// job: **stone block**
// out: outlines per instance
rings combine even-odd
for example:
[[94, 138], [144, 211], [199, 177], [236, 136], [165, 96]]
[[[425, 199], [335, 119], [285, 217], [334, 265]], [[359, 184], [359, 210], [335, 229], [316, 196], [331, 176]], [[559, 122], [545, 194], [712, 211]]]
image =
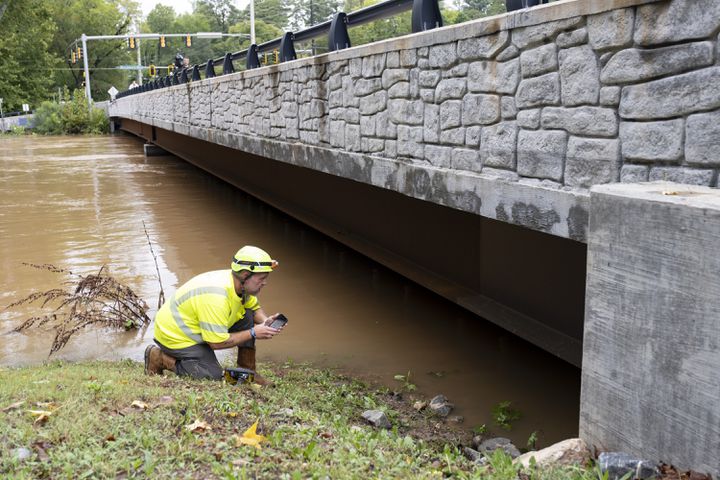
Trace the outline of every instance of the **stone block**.
[[435, 145], [426, 145], [424, 149], [425, 159], [433, 166], [444, 168], [450, 168], [452, 161], [452, 153], [453, 149], [452, 147]]
[[360, 132], [362, 136], [366, 137], [370, 137], [375, 136], [375, 128], [376, 122], [374, 116], [362, 116], [360, 119]]
[[343, 103], [343, 89], [330, 92], [328, 104], [331, 109], [334, 108], [342, 107]]
[[560, 103], [560, 78], [558, 73], [551, 73], [538, 77], [521, 80], [516, 97], [516, 104], [519, 109], [523, 109], [546, 105], [556, 105]]
[[583, 27], [569, 32], [565, 32], [561, 33], [557, 36], [556, 43], [559, 48], [567, 48], [579, 45], [586, 43], [588, 38], [587, 29]]
[[599, 102], [601, 106], [618, 107], [620, 100], [620, 94], [621, 90], [620, 87], [611, 86], [609, 87], [602, 87], [600, 90], [600, 95]]
[[388, 89], [387, 93], [389, 98], [404, 98], [406, 99], [410, 97], [410, 82], [399, 82], [394, 85]]
[[390, 114], [390, 118], [395, 124], [420, 125], [423, 123], [423, 115], [424, 103], [420, 100], [389, 99], [387, 103], [387, 109]]
[[463, 102], [459, 100], [450, 100], [443, 102], [440, 106], [440, 128], [443, 130], [460, 126], [463, 112]]
[[424, 159], [423, 128], [404, 125], [398, 125], [397, 130], [397, 152], [398, 156], [412, 157], [413, 158]]
[[343, 102], [343, 106], [348, 107], [358, 107], [360, 98], [355, 94], [355, 82], [353, 78], [349, 76], [343, 77], [343, 86], [342, 90]]
[[500, 118], [500, 99], [497, 95], [475, 94], [466, 94], [462, 101], [462, 122], [464, 126], [473, 125], [488, 125], [497, 122]]
[[424, 141], [427, 143], [439, 143], [440, 133], [440, 106], [432, 104], [427, 104], [425, 107], [425, 113], [423, 121], [424, 131]]
[[558, 182], [562, 180], [564, 160], [567, 144], [568, 134], [563, 131], [536, 131], [520, 130], [518, 136], [517, 159], [517, 172], [520, 176], [554, 180]]
[[711, 186], [713, 181], [714, 174], [714, 170], [706, 169], [698, 169], [682, 167], [651, 167], [649, 178], [650, 181], [667, 181], [692, 185], [696, 185]]
[[625, 164], [621, 167], [620, 176], [620, 181], [623, 183], [636, 183], [647, 182], [649, 177], [649, 166], [641, 165]]
[[599, 50], [627, 46], [632, 43], [633, 35], [634, 13], [632, 8], [610, 10], [603, 13], [592, 15], [587, 18], [587, 26], [589, 43], [592, 48]]
[[441, 45], [437, 45], [429, 47], [429, 66], [432, 68], [446, 69], [453, 65], [457, 62], [456, 42]]
[[340, 89], [342, 86], [342, 77], [344, 77], [340, 74], [336, 74], [329, 77], [328, 82], [327, 82], [329, 90], [333, 91], [336, 90]]
[[457, 48], [458, 56], [461, 61], [469, 61], [481, 59], [493, 59], [508, 43], [509, 36], [508, 31], [504, 30], [495, 34], [460, 40]]
[[386, 110], [375, 115], [376, 125], [376, 136], [382, 138], [391, 139], [395, 139], [397, 136], [397, 129], [396, 124], [391, 121], [389, 115], [389, 114]]
[[384, 155], [389, 158], [396, 158], [397, 156], [397, 141], [395, 140], [385, 140], [385, 146]]
[[362, 76], [366, 78], [375, 77], [380, 76], [385, 69], [385, 64], [386, 54], [376, 54], [368, 56], [362, 58]]
[[424, 70], [419, 73], [418, 80], [420, 87], [431, 88], [435, 88], [440, 80], [441, 78], [441, 71], [437, 70]]
[[673, 465], [680, 471], [693, 470], [717, 477], [720, 473], [717, 454], [720, 450], [720, 409], [717, 404], [720, 387], [720, 338], [717, 331], [720, 308], [720, 258], [717, 248], [720, 243], [720, 190], [694, 186], [657, 183], [653, 184], [617, 184], [597, 186], [591, 190], [587, 253], [587, 274], [580, 410], [580, 435], [590, 446], [602, 446], [603, 451], [620, 452]]
[[387, 94], [385, 91], [381, 90], [370, 95], [364, 98], [362, 102], [360, 102], [360, 113], [363, 115], [371, 115], [382, 111], [386, 108], [387, 98]]
[[542, 127], [546, 129], [563, 129], [574, 135], [587, 136], [613, 137], [617, 135], [618, 125], [615, 109], [587, 106], [569, 108], [557, 107], [550, 107], [544, 108], [542, 112], [541, 123]]
[[354, 93], [358, 96], [364, 97], [371, 94], [381, 90], [383, 86], [380, 78], [372, 78], [368, 79], [362, 78], [356, 81], [354, 85]]
[[571, 187], [588, 188], [593, 185], [614, 182], [618, 181], [619, 167], [619, 141], [615, 139], [596, 139], [576, 137], [571, 136], [568, 141], [565, 165], [564, 184]]
[[636, 22], [634, 38], [637, 45], [645, 46], [678, 42], [694, 39], [701, 39], [710, 36], [720, 28], [720, 3], [716, 0], [674, 0], [670, 2], [661, 2], [637, 7]]
[[343, 148], [345, 144], [345, 121], [335, 121], [331, 120], [330, 123], [329, 133], [330, 135], [330, 146], [338, 148]]
[[481, 131], [482, 127], [478, 126], [474, 126], [466, 128], [466, 138], [465, 142], [466, 146], [471, 147], [478, 147], [480, 144], [481, 135]]
[[511, 119], [515, 119], [517, 113], [517, 109], [515, 103], [514, 97], [508, 96], [503, 96], [500, 101], [501, 109], [501, 114], [502, 118], [506, 120]]
[[566, 106], [573, 106], [585, 104], [598, 104], [600, 86], [598, 61], [594, 52], [589, 46], [584, 45], [563, 50], [559, 54], [559, 68], [562, 87], [562, 103]]
[[467, 91], [466, 80], [461, 78], [442, 79], [438, 84], [435, 91], [435, 100], [437, 103], [441, 103], [449, 99], [461, 99]]
[[681, 158], [683, 151], [684, 120], [680, 119], [666, 121], [650, 122], [621, 122], [620, 129], [620, 138], [622, 145], [622, 153], [623, 159], [628, 160], [656, 162], [676, 162]]
[[456, 170], [460, 170], [480, 172], [483, 168], [479, 159], [479, 153], [477, 149], [454, 148], [452, 151], [452, 160], [450, 168]]
[[471, 63], [468, 70], [468, 89], [472, 92], [482, 92], [508, 94], [514, 94], [517, 88], [520, 77], [519, 59], [515, 59], [507, 62], [485, 61], [480, 61]]
[[516, 165], [516, 147], [518, 131], [516, 122], [501, 122], [495, 125], [482, 128], [479, 154], [482, 165], [492, 167], [514, 170]]
[[521, 71], [523, 78], [531, 77], [558, 70], [558, 64], [557, 49], [556, 44], [552, 43], [521, 52], [520, 57]]
[[625, 49], [612, 56], [602, 70], [600, 80], [606, 84], [619, 84], [634, 83], [659, 77], [681, 73], [688, 70], [695, 69], [714, 64], [714, 46], [712, 42], [699, 42], [654, 49]]
[[345, 129], [345, 145], [344, 150], [354, 152], [360, 151], [360, 129], [359, 125], [353, 124], [346, 124]]
[[499, 62], [505, 62], [509, 60], [517, 58], [520, 54], [520, 50], [512, 44], [510, 44], [499, 53], [495, 59]]
[[398, 51], [393, 51], [391, 52], [387, 52], [386, 60], [386, 64], [387, 68], [399, 68], [400, 66], [400, 55]]
[[435, 90], [433, 89], [427, 88], [429, 89], [421, 89], [420, 92], [420, 98], [423, 102], [428, 103], [434, 103], [435, 101]]
[[461, 146], [465, 146], [465, 137], [466, 135], [465, 128], [462, 127], [458, 128], [443, 130], [440, 135], [440, 143], [446, 145]]
[[417, 53], [415, 49], [410, 49], [406, 50], [400, 50], [400, 66], [405, 68], [414, 67], [417, 65]]
[[656, 80], [641, 84], [623, 87], [620, 100], [619, 113], [622, 118], [641, 120], [663, 119], [681, 116], [697, 112], [720, 108], [720, 88], [716, 88], [720, 83], [720, 67], [712, 67], [679, 75]]
[[363, 137], [361, 140], [361, 151], [369, 153], [376, 153], [383, 152], [385, 148], [384, 140], [375, 138], [367, 138]]
[[704, 113], [689, 116], [687, 120], [685, 143], [685, 160], [689, 165], [720, 167], [720, 111]]
[[534, 130], [540, 128], [541, 112], [541, 108], [533, 109], [519, 111], [516, 118], [518, 126], [526, 129], [530, 129]]
[[573, 18], [547, 22], [536, 25], [515, 29], [512, 33], [512, 43], [521, 50], [525, 49], [529, 46], [536, 44], [542, 44], [552, 40], [561, 32], [570, 30], [581, 25], [583, 21], [583, 17], [571, 17]]
[[382, 88], [387, 89], [399, 82], [409, 82], [409, 70], [405, 69], [386, 69], [382, 74]]
[[351, 77], [356, 78], [361, 76], [363, 68], [363, 58], [359, 57], [354, 58], [350, 59], [349, 64], [349, 73]]

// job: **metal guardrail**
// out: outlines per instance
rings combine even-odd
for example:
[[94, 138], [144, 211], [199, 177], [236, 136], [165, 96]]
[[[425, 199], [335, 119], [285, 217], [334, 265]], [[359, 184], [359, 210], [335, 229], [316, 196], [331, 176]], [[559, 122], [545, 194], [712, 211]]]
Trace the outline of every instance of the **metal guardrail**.
[[[443, 23], [439, 7], [438, 0], [388, 0], [350, 13], [336, 12], [331, 19], [297, 32], [286, 31], [283, 36], [258, 45], [252, 44], [248, 49], [232, 53], [228, 53], [223, 57], [209, 60], [166, 76], [158, 78], [134, 88], [118, 93], [117, 98], [202, 79], [201, 71], [206, 79], [216, 76], [215, 68], [222, 63], [222, 76], [235, 71], [234, 62], [244, 58], [246, 70], [261, 67], [259, 57], [260, 53], [278, 50], [278, 59], [280, 63], [297, 59], [294, 43], [304, 41], [327, 35], [329, 52], [351, 47], [347, 29], [412, 10], [412, 32], [414, 33], [441, 27]], [[511, 11], [546, 3], [550, 0], [506, 0], [507, 11]]]

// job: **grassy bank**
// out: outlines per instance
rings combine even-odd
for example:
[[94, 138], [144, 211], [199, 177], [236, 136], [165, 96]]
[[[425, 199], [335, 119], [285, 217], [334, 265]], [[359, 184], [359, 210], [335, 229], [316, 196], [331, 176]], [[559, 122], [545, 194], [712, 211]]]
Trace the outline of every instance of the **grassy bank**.
[[[265, 373], [276, 382], [275, 388], [237, 387], [218, 382], [186, 380], [173, 376], [147, 377], [135, 361], [72, 364], [55, 362], [40, 366], [17, 369], [0, 369], [0, 478], [286, 478], [484, 478], [499, 480], [516, 478], [516, 472], [509, 458], [497, 451], [488, 467], [478, 467], [464, 457], [458, 446], [468, 440], [436, 418], [414, 411], [408, 402], [383, 389], [376, 389], [330, 371], [294, 364], [274, 365]], [[385, 410], [394, 428], [382, 431], [366, 424], [360, 415], [367, 409]], [[531, 478], [597, 479], [593, 470], [567, 469], [561, 472], [536, 472]], [[256, 422], [264, 440], [245, 432]]]

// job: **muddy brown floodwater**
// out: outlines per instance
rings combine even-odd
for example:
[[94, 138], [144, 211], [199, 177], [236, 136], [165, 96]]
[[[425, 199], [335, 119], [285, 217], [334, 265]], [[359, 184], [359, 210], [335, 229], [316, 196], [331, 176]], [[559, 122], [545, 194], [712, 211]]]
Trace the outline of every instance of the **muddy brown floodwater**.
[[[418, 395], [429, 397], [442, 392], [457, 406], [453, 414], [463, 415], [467, 429], [486, 423], [494, 432], [508, 436], [522, 448], [533, 431], [538, 431], [540, 446], [577, 435], [580, 371], [253, 198], [173, 156], [144, 158], [142, 143], [131, 136], [104, 137], [25, 137], [0, 139], [0, 306], [5, 306], [31, 292], [56, 286], [62, 277], [23, 266], [21, 262], [50, 263], [80, 273], [95, 272], [103, 263], [150, 304], [152, 318], [159, 291], [153, 259], [141, 223], [146, 222], [157, 255], [162, 281], [168, 296], [184, 281], [203, 271], [228, 268], [233, 252], [246, 243], [266, 248], [281, 263], [261, 295], [261, 302], [268, 312], [281, 311], [291, 320], [282, 335], [258, 344], [259, 359], [307, 361], [372, 378], [396, 390], [403, 387], [393, 376], [409, 373]], [[145, 345], [152, 341], [152, 327], [143, 332], [88, 331], [73, 340], [52, 358], [72, 360], [130, 358], [141, 361]], [[11, 366], [39, 363], [46, 360], [53, 332], [5, 333], [38, 310], [27, 308], [0, 311], [0, 365]], [[492, 426], [491, 408], [501, 401], [510, 401], [523, 415], [508, 432]]]

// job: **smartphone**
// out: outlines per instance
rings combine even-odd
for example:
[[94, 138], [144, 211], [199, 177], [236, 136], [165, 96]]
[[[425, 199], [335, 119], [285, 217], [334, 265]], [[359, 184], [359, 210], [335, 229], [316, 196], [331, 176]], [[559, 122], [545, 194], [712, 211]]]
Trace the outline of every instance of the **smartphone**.
[[279, 314], [278, 316], [273, 319], [271, 323], [267, 324], [272, 328], [279, 329], [283, 327], [288, 321], [287, 316], [286, 318], [283, 314]]

